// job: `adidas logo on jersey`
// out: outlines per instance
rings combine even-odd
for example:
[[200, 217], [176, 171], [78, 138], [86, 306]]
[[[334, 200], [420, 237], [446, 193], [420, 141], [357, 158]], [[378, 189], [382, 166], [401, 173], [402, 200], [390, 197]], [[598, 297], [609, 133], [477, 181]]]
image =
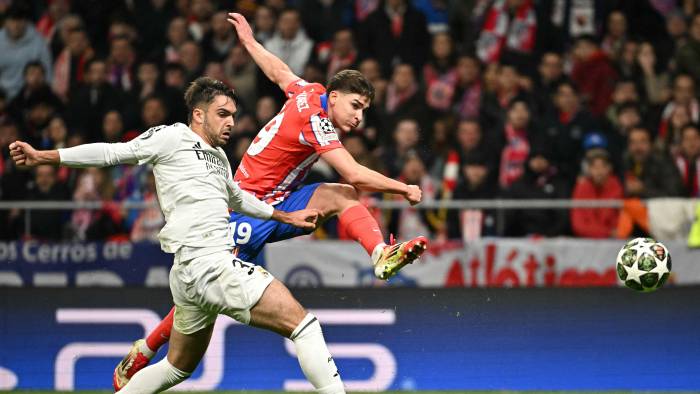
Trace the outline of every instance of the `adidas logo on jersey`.
[[196, 142], [193, 146], [193, 149], [203, 149], [201, 148], [201, 144], [200, 142]]

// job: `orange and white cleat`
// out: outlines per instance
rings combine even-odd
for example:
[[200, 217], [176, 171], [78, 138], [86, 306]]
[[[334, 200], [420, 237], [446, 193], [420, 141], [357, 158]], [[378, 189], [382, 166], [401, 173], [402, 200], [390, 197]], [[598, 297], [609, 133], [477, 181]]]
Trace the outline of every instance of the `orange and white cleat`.
[[148, 365], [155, 352], [142, 349], [147, 349], [146, 342], [144, 339], [140, 339], [135, 341], [129, 352], [117, 366], [114, 371], [113, 378], [113, 385], [115, 392], [121, 390], [130, 380], [133, 375]]
[[380, 253], [373, 257], [374, 271], [376, 277], [382, 280], [387, 280], [393, 276], [406, 265], [412, 263], [421, 256], [423, 252], [427, 249], [428, 243], [427, 238], [420, 236], [410, 240], [396, 244], [393, 243], [393, 234], [391, 237], [391, 245], [384, 246]]

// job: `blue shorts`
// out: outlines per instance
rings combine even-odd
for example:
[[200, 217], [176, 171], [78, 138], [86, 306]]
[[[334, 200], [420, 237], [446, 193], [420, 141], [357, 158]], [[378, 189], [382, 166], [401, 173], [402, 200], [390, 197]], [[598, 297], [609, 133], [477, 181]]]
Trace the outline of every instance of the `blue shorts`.
[[[249, 217], [236, 212], [231, 212], [229, 225], [236, 245], [237, 257], [243, 261], [257, 263], [256, 258], [263, 248], [265, 244], [284, 240], [307, 234], [304, 230], [297, 227], [272, 220], [265, 220]], [[306, 208], [311, 196], [322, 183], [317, 183], [304, 186], [291, 193], [285, 200], [275, 206], [275, 209], [288, 212], [294, 211]]]

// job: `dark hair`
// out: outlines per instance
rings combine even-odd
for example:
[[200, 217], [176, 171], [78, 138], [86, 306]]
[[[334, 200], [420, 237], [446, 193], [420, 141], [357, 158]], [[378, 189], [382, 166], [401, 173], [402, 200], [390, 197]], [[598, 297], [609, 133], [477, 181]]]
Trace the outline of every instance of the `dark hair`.
[[188, 110], [188, 123], [191, 123], [192, 119], [192, 113], [195, 107], [202, 104], [208, 105], [213, 102], [216, 96], [223, 95], [228, 97], [236, 103], [236, 99], [233, 90], [222, 82], [213, 78], [207, 77], [198, 77], [195, 81], [191, 82], [184, 95], [184, 99]]
[[586, 152], [584, 159], [587, 165], [592, 165], [595, 160], [604, 160], [607, 165], [611, 165], [610, 155], [605, 149], [601, 148], [593, 148]]
[[689, 123], [681, 127], [680, 134], [682, 136], [685, 134], [686, 130], [695, 130], [699, 135], [700, 133], [700, 125], [695, 123]]
[[23, 75], [26, 76], [27, 73], [30, 68], [32, 68], [36, 67], [40, 68], [43, 74], [47, 74], [43, 64], [40, 61], [36, 60], [32, 60], [25, 64], [23, 71]]
[[630, 137], [633, 132], [641, 132], [647, 135], [647, 139], [648, 138], [650, 142], [653, 142], [653, 136], [651, 130], [647, 127], [643, 125], [636, 125], [629, 130], [628, 135], [628, 142]]
[[333, 76], [328, 83], [327, 88], [328, 93], [335, 91], [346, 93], [354, 93], [369, 98], [370, 101], [374, 99], [375, 90], [372, 85], [363, 74], [356, 70], [342, 70]]

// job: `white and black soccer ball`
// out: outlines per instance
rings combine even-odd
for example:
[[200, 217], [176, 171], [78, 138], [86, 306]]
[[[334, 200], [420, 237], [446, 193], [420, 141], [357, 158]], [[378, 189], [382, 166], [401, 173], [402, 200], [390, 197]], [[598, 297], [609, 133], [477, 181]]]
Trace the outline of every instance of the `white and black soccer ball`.
[[650, 292], [655, 290], [662, 286], [669, 278], [672, 266], [670, 253], [666, 247], [661, 243], [651, 238], [636, 238], [627, 242], [621, 249], [618, 254], [616, 261], [616, 267], [618, 276], [623, 283], [630, 288], [642, 292]]

